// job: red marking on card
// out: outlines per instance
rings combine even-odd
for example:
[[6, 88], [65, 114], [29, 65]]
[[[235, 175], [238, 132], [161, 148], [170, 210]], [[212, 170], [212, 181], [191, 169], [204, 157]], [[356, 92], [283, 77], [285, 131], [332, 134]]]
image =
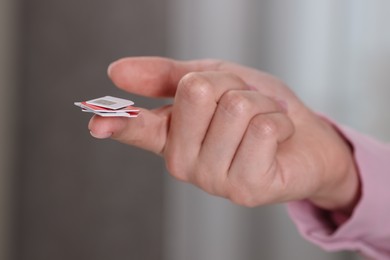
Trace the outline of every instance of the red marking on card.
[[138, 108], [131, 106], [129, 106], [119, 109], [116, 110], [102, 107], [94, 105], [89, 104], [85, 102], [81, 102], [82, 105], [91, 109], [95, 111], [108, 112], [118, 111], [125, 112], [136, 112], [138, 114], [140, 110]]
[[137, 112], [133, 111], [135, 112], [127, 112], [129, 115], [136, 116], [140, 113], [139, 111]]

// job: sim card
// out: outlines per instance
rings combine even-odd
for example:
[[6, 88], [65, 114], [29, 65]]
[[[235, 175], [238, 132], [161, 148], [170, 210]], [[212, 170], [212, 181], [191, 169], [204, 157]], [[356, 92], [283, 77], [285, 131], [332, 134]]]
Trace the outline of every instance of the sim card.
[[100, 116], [107, 117], [137, 117], [140, 112], [140, 109], [132, 106], [134, 103], [133, 101], [114, 97], [108, 96], [103, 97], [87, 101], [73, 103], [77, 106], [81, 107], [82, 111], [96, 114]]

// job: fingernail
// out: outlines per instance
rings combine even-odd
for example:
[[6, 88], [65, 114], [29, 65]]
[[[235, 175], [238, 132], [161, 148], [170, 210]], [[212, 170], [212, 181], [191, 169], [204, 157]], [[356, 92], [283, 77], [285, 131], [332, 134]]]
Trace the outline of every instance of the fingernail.
[[93, 136], [95, 138], [100, 139], [104, 139], [109, 138], [113, 135], [112, 134], [111, 132], [99, 133], [95, 133], [91, 131], [90, 132], [91, 136]]
[[107, 73], [110, 77], [111, 75], [111, 73], [113, 68], [117, 62], [118, 61], [115, 61], [113, 62], [108, 66]]

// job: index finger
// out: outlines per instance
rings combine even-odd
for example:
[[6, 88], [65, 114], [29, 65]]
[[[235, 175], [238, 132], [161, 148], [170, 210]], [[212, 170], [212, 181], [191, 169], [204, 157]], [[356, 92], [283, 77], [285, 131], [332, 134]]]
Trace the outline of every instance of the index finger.
[[218, 70], [219, 65], [223, 62], [215, 60], [183, 61], [178, 61], [165, 58], [155, 57], [138, 57], [134, 58], [123, 58], [109, 65], [108, 74], [116, 86], [124, 90], [132, 93], [150, 97], [174, 97], [178, 83], [183, 76], [191, 72], [197, 72], [211, 70]]

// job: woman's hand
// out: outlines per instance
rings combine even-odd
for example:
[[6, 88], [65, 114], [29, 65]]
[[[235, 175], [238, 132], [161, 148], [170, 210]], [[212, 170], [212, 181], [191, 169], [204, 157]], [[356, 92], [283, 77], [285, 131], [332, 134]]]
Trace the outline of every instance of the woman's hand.
[[226, 62], [211, 60], [204, 60], [184, 62], [158, 58], [123, 58], [109, 67], [109, 75], [117, 86], [129, 92], [150, 97], [174, 97], [173, 104], [154, 110], [143, 109], [139, 117], [134, 119], [93, 117], [88, 125], [92, 135], [97, 138], [112, 138], [121, 142], [148, 150], [163, 156], [170, 174], [180, 180], [194, 184], [209, 193], [227, 198], [238, 204], [252, 207], [272, 203], [303, 199], [308, 199], [321, 208], [351, 213], [358, 194], [359, 181], [349, 145], [330, 125], [312, 112], [281, 82], [268, 74], [249, 68]]

